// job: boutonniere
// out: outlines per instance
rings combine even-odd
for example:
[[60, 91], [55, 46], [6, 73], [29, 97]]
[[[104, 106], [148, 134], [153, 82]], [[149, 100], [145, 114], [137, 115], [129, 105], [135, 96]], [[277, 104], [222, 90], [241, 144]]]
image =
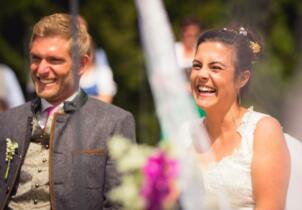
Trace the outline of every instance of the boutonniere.
[[18, 143], [14, 141], [9, 138], [6, 138], [6, 153], [5, 160], [7, 163], [7, 167], [5, 173], [4, 179], [7, 180], [9, 172], [10, 166], [10, 164], [13, 159], [17, 149], [18, 149]]

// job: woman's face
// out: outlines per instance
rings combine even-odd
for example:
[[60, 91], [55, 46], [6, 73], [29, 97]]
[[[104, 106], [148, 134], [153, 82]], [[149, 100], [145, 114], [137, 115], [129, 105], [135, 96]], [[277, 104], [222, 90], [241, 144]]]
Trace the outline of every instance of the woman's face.
[[192, 92], [196, 102], [199, 107], [206, 111], [212, 108], [221, 108], [225, 107], [227, 108], [236, 102], [240, 84], [235, 79], [235, 70], [236, 52], [234, 47], [230, 45], [221, 42], [215, 41], [206, 41], [199, 45], [193, 62], [191, 76], [191, 84]]

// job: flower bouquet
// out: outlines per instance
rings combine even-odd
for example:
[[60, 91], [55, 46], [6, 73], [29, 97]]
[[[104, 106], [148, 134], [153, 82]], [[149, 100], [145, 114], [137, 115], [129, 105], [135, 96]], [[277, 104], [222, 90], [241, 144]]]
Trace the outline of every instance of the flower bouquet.
[[179, 172], [179, 166], [175, 152], [167, 143], [163, 142], [156, 148], [150, 146], [133, 144], [129, 140], [122, 137], [113, 137], [109, 143], [109, 153], [116, 162], [117, 168], [122, 175], [121, 184], [115, 188], [110, 193], [110, 197], [112, 200], [121, 204], [124, 210], [169, 210], [174, 208], [178, 197], [178, 188], [176, 182]]

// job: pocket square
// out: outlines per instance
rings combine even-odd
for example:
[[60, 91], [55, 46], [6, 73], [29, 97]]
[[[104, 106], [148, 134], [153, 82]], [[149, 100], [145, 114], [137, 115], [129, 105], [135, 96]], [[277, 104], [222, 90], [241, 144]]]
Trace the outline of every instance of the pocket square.
[[71, 153], [74, 154], [80, 154], [95, 155], [104, 155], [106, 153], [105, 150], [101, 149], [97, 149], [93, 150], [76, 150]]

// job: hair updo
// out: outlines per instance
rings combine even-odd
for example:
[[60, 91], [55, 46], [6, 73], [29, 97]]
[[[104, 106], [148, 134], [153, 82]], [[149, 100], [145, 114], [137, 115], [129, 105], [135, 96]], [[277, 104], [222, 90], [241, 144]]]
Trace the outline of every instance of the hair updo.
[[241, 72], [247, 70], [252, 71], [252, 65], [260, 54], [261, 48], [259, 41], [256, 40], [255, 35], [251, 32], [242, 27], [237, 29], [229, 28], [215, 29], [204, 32], [197, 40], [196, 51], [198, 46], [203, 43], [209, 41], [215, 41], [225, 43], [234, 46], [236, 50], [235, 67], [235, 77], [237, 78]]

